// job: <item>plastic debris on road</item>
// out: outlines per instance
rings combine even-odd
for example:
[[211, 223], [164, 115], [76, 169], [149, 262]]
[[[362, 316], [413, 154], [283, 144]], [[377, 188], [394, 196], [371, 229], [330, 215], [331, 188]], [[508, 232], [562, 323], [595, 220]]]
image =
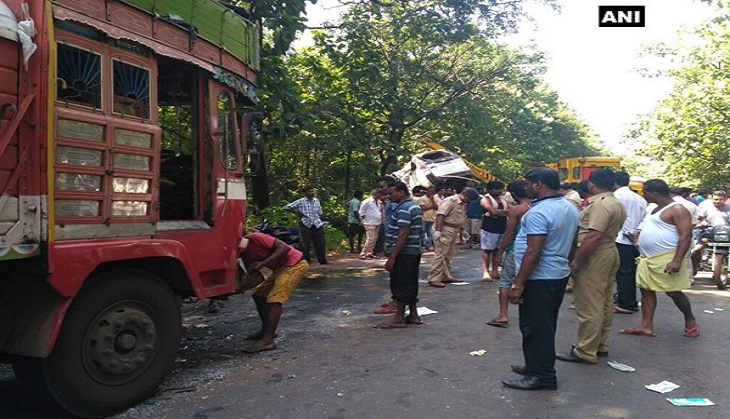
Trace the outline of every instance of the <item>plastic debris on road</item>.
[[666, 393], [680, 387], [680, 386], [671, 382], [667, 381], [663, 381], [657, 384], [645, 385], [648, 390], [651, 390], [660, 393]]
[[620, 371], [627, 372], [633, 372], [637, 370], [635, 368], [625, 364], [614, 361], [608, 361], [607, 364], [613, 368]]
[[473, 351], [469, 353], [469, 355], [474, 356], [482, 356], [486, 354], [487, 352], [486, 350], [482, 349], [474, 351]]
[[714, 314], [714, 311], [710, 310], [706, 310], [708, 309], [704, 310], [704, 313], [713, 314]]
[[352, 314], [352, 312], [348, 310], [342, 310], [341, 313], [346, 316], [348, 316]]
[[714, 311], [722, 311], [725, 309], [719, 308], [714, 308]]
[[676, 406], [714, 406], [714, 403], [708, 399], [704, 398], [667, 398], [666, 400]]
[[459, 282], [455, 282], [448, 284], [451, 285], [469, 285], [469, 282], [463, 281]]

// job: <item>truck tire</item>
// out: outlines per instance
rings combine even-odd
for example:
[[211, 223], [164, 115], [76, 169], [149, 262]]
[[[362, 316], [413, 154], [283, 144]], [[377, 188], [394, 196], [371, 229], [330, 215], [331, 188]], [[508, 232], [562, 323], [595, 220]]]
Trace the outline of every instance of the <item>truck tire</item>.
[[713, 273], [713, 279], [716, 285], [719, 290], [726, 290], [726, 279], [727, 275], [726, 270], [727, 269], [726, 262], [726, 255], [722, 254], [714, 254]]
[[173, 292], [160, 278], [146, 271], [129, 269], [107, 272], [92, 279], [77, 296], [66, 315], [53, 351], [43, 362], [43, 375], [50, 394], [61, 407], [77, 416], [89, 418], [106, 417], [141, 402], [153, 393], [171, 368], [179, 345], [181, 329], [180, 303]]

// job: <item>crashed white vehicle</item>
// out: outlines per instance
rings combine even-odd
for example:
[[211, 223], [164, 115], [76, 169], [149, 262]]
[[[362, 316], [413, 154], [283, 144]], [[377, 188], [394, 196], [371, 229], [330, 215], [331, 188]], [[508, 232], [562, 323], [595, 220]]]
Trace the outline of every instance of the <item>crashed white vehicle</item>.
[[461, 188], [469, 181], [474, 181], [469, 168], [463, 160], [457, 155], [445, 150], [431, 150], [414, 155], [409, 163], [408, 163], [401, 169], [391, 174], [406, 185], [411, 189], [416, 186], [422, 186], [426, 187], [444, 184], [457, 188]]

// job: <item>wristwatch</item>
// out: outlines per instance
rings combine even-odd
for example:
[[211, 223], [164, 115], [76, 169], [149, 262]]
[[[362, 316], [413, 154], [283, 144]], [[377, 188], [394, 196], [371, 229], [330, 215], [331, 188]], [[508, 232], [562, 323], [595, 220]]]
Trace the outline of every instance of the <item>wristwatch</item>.
[[524, 286], [518, 286], [514, 284], [512, 284], [511, 283], [510, 290], [513, 290], [524, 289]]

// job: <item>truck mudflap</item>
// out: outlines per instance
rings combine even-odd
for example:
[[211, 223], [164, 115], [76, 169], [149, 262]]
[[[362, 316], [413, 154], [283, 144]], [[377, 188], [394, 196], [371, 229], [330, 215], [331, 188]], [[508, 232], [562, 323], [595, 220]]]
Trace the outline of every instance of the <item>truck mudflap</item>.
[[61, 324], [72, 299], [68, 297], [63, 297], [45, 281], [13, 277], [4, 281], [0, 293], [0, 316], [3, 320], [0, 324], [0, 352], [19, 355], [43, 358], [49, 355]]

